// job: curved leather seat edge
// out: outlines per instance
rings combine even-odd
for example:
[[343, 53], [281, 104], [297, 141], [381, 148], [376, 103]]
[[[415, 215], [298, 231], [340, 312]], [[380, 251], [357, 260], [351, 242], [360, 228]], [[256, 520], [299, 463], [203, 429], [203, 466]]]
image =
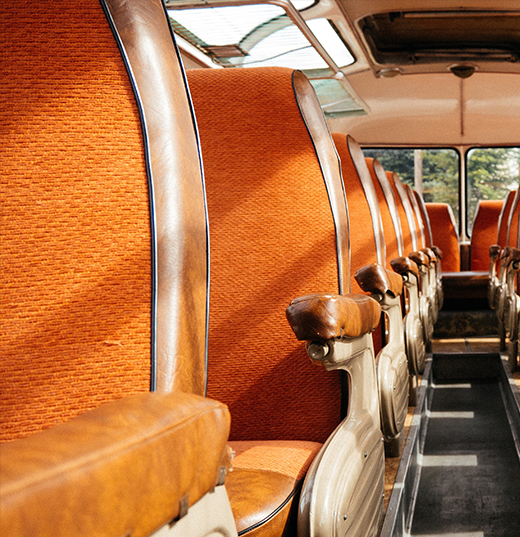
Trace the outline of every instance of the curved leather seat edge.
[[[149, 178], [155, 286], [152, 313], [152, 351], [156, 364], [152, 366], [151, 388], [161, 391], [180, 390], [204, 395], [206, 387], [208, 292], [208, 251], [206, 207], [200, 157], [191, 104], [185, 84], [178, 81], [185, 81], [163, 3], [157, 0], [146, 2], [124, 2], [120, 0], [100, 0], [119, 46], [130, 77], [141, 116]], [[190, 339], [182, 336], [187, 332], [191, 334]], [[156, 24], [162, 17], [164, 24]]]

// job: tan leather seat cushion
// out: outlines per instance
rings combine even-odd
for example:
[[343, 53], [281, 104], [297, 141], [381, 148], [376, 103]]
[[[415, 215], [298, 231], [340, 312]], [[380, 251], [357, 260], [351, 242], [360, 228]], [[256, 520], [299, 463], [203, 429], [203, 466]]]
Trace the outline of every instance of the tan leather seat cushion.
[[244, 535], [258, 537], [279, 536], [296, 529], [296, 510], [302, 482], [308, 468], [321, 447], [321, 443], [300, 441], [237, 441], [228, 443], [236, 453], [233, 462], [233, 471], [227, 476], [226, 485], [239, 535]]

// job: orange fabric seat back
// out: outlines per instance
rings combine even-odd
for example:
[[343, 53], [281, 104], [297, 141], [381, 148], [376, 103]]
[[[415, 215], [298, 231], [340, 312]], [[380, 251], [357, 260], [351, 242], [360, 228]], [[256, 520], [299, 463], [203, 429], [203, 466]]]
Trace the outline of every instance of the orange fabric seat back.
[[476, 271], [487, 271], [489, 268], [489, 246], [493, 245], [496, 241], [499, 219], [503, 205], [503, 200], [480, 200], [475, 213], [471, 236], [470, 265], [470, 269]]
[[459, 238], [453, 213], [450, 206], [445, 203], [439, 203], [427, 202], [425, 204], [430, 221], [433, 238], [433, 243], [443, 252], [442, 263], [442, 270], [445, 272], [460, 272], [460, 261]]
[[[285, 310], [291, 300], [306, 294], [325, 291], [337, 293], [343, 278], [348, 293], [348, 266], [346, 276], [339, 275], [335, 228], [326, 187], [314, 145], [300, 111], [293, 87], [293, 70], [279, 68], [187, 71], [199, 130], [206, 181], [211, 251], [211, 267], [208, 385], [208, 395], [229, 405], [232, 417], [231, 440], [310, 440], [323, 442], [340, 421], [340, 377], [313, 365], [307, 357], [304, 344], [296, 340], [285, 317]], [[339, 164], [334, 154], [338, 174]]]
[[397, 235], [392, 218], [389, 207], [380, 184], [378, 180], [374, 169], [375, 159], [367, 158], [367, 164], [372, 178], [379, 204], [386, 246], [386, 262], [388, 266], [391, 260], [399, 257], [399, 248]]
[[[12, 2], [2, 5], [4, 30], [3, 57], [2, 110], [2, 269], [2, 440], [7, 440], [45, 428], [126, 393], [150, 390], [150, 305], [151, 273], [149, 194], [138, 111], [122, 59], [99, 2], [84, 2], [78, 5], [62, 1], [39, 4], [24, 10]], [[88, 98], [76, 99], [77, 92], [88, 92]]]
[[113, 0], [87, 0], [78, 5], [58, 0], [29, 7], [10, 2], [1, 4], [2, 58], [1, 157], [2, 161], [1, 292], [2, 339], [1, 388], [2, 441], [13, 440], [61, 422], [116, 398], [150, 389], [204, 393], [205, 378], [207, 257], [205, 204], [197, 140], [183, 73], [162, 2], [154, 0], [142, 4]]
[[426, 227], [418, 204], [413, 190], [410, 185], [403, 183], [403, 185], [408, 195], [408, 198], [411, 205], [414, 220], [419, 242], [419, 249], [425, 248], [427, 245], [426, 231]]

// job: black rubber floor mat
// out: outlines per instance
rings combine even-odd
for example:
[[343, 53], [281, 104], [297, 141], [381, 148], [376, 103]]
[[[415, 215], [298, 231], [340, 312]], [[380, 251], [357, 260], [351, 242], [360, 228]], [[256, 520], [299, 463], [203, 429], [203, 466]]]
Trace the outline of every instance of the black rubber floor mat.
[[520, 462], [516, 452], [497, 380], [437, 380], [435, 384], [422, 464], [422, 471], [411, 531], [412, 536], [430, 536], [507, 537], [520, 536]]

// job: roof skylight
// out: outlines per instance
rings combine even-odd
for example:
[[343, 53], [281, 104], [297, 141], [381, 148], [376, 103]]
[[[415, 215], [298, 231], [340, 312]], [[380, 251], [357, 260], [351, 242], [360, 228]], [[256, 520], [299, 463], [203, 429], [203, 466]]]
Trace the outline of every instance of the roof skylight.
[[[173, 9], [168, 10], [174, 31], [200, 50], [211, 57], [213, 61], [225, 67], [278, 66], [307, 70], [323, 69], [328, 71], [330, 66], [283, 8], [272, 4], [247, 4], [233, 6]], [[307, 25], [338, 66], [342, 67], [353, 63], [354, 59], [334, 28], [327, 19], [312, 19], [307, 21]], [[306, 8], [314, 2], [308, 0], [300, 0]], [[295, 0], [296, 5], [300, 7], [299, 0]]]

